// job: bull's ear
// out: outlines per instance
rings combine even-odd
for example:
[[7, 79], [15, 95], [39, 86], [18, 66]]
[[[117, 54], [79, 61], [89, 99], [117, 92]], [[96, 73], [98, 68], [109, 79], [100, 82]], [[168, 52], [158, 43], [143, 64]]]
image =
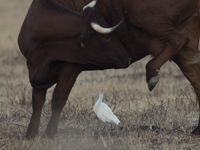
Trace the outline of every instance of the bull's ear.
[[116, 25], [114, 26], [109, 28], [103, 27], [98, 24], [94, 22], [90, 22], [92, 23], [90, 24], [93, 30], [101, 34], [109, 34], [116, 30], [121, 24], [123, 21], [121, 21]]
[[87, 8], [89, 7], [94, 8], [97, 2], [97, 0], [93, 0], [93, 1], [89, 3], [83, 7], [83, 11]]

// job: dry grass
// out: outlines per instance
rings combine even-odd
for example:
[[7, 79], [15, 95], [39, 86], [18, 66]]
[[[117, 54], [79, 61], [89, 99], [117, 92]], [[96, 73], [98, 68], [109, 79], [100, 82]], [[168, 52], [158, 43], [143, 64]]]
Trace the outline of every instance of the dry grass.
[[[25, 62], [18, 49], [16, 42], [16, 38], [29, 4], [31, 0], [1, 0], [0, 11], [0, 27], [1, 31], [0, 38], [0, 128], [0, 149], [11, 150], [17, 149], [22, 150], [28, 149], [33, 150], [56, 150], [69, 149], [76, 150], [83, 149], [87, 150], [102, 149], [114, 149], [127, 150], [131, 149], [144, 150], [189, 150], [191, 149], [196, 150], [200, 149], [200, 138], [190, 136], [191, 130], [197, 125], [198, 119], [198, 104], [193, 91], [189, 83], [183, 76], [175, 64], [169, 63], [162, 68], [160, 81], [158, 85], [152, 93], [148, 92], [145, 80], [145, 65], [148, 60], [148, 58], [135, 64], [124, 70], [113, 70], [89, 72], [85, 72], [80, 75], [70, 95], [61, 117], [58, 135], [53, 141], [44, 136], [44, 130], [50, 116], [50, 99], [53, 88], [49, 90], [46, 103], [42, 115], [40, 133], [36, 139], [28, 141], [24, 137], [26, 129], [31, 113], [31, 88], [28, 81], [28, 77]], [[104, 101], [109, 104], [121, 121], [122, 124], [110, 135], [103, 133], [95, 134], [96, 129], [99, 125], [97, 119], [92, 111], [93, 105], [98, 97], [100, 90], [106, 95]]]

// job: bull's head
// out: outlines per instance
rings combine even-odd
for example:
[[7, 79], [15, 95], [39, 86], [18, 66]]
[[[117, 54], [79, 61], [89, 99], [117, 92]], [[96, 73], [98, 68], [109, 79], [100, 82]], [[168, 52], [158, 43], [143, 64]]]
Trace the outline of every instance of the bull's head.
[[[122, 22], [121, 20], [117, 25], [114, 26], [109, 28], [103, 27], [97, 23], [95, 22], [91, 22], [90, 24], [93, 30], [101, 34], [108, 34], [112, 32], [118, 28]], [[94, 8], [97, 2], [97, 0], [93, 0], [93, 1], [83, 7], [83, 11], [88, 8]]]

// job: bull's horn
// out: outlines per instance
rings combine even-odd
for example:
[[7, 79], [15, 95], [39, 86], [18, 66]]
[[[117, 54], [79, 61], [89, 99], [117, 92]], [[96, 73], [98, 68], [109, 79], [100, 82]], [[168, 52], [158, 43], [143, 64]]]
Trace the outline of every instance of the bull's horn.
[[98, 0], [93, 0], [93, 1], [89, 3], [83, 7], [83, 12], [86, 8], [91, 7], [92, 8], [96, 5], [97, 1]]
[[92, 29], [101, 34], [108, 34], [112, 32], [118, 28], [121, 24], [123, 21], [120, 21], [118, 24], [112, 27], [108, 28], [103, 27], [96, 23], [92, 22], [91, 21], [91, 25]]

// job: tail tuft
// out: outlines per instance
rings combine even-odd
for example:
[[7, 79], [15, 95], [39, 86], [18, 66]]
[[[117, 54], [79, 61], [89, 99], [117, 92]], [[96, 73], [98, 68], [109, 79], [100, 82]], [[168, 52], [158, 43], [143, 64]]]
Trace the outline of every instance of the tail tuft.
[[200, 39], [199, 41], [197, 54], [196, 52], [195, 56], [191, 59], [193, 60], [188, 61], [188, 65], [189, 63], [190, 65], [200, 63]]

